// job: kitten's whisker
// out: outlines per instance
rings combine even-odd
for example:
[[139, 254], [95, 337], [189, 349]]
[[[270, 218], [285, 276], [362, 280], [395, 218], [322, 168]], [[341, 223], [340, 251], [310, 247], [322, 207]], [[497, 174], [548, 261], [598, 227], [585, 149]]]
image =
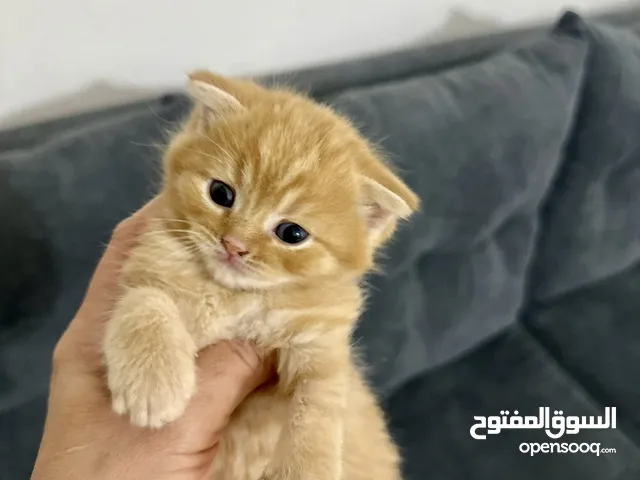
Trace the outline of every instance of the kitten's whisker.
[[206, 227], [197, 222], [190, 220], [173, 218], [169, 217], [160, 217], [158, 218], [164, 220], [169, 221], [173, 221], [185, 223], [193, 227], [197, 227], [201, 229], [206, 230]]
[[129, 255], [129, 251], [120, 247], [115, 245], [115, 243], [108, 243], [100, 242], [104, 250], [103, 252], [103, 256], [107, 249], [111, 249], [116, 251], [121, 254], [127, 256]]
[[200, 235], [200, 232], [196, 231], [197, 230], [185, 229], [168, 229], [164, 230], [154, 230], [148, 231], [142, 234], [143, 235], [155, 235], [169, 233], [187, 233], [189, 234]]
[[[163, 261], [170, 260], [184, 256], [193, 256], [198, 252], [194, 249], [182, 248], [179, 250], [175, 250], [167, 253], [163, 252], [162, 259]], [[153, 261], [157, 261], [158, 255], [154, 252], [146, 252], [145, 254], [149, 259]]]
[[163, 150], [168, 147], [168, 144], [154, 143], [148, 144], [140, 143], [133, 141], [129, 142], [133, 145], [138, 146], [152, 148], [160, 150]]
[[209, 154], [202, 151], [197, 150], [193, 149], [188, 149], [186, 150], [195, 153], [197, 153], [204, 156], [205, 157], [210, 158], [217, 161], [220, 161], [221, 159], [220, 157]]
[[181, 222], [190, 224], [193, 223], [198, 223], [193, 221], [182, 218], [166, 217], [155, 217], [159, 220], [163, 220]]
[[178, 125], [181, 123], [178, 121], [174, 121], [163, 118], [150, 106], [148, 106], [150, 112], [158, 119], [166, 124], [173, 125]]
[[200, 234], [202, 234], [207, 241], [211, 244], [215, 246], [220, 246], [221, 242], [211, 234], [205, 231], [201, 231]]
[[172, 233], [183, 233], [188, 234], [179, 238], [181, 240], [189, 241], [193, 243], [193, 237], [195, 237], [199, 240], [204, 243], [209, 243], [208, 239], [203, 234], [199, 232], [194, 230], [172, 229], [168, 229], [166, 230], [158, 230], [148, 231], [142, 234], [141, 233], [141, 237], [153, 237], [161, 246], [165, 246], [169, 245], [173, 247], [166, 235]]
[[188, 225], [192, 225], [196, 224], [197, 225], [201, 225], [196, 222], [184, 219], [168, 217], [155, 217], [159, 220], [163, 220], [167, 222], [177, 222], [184, 223]]
[[219, 240], [212, 235], [207, 229], [207, 228], [197, 222], [183, 219], [177, 219], [166, 217], [161, 217], [161, 219], [169, 222], [174, 221], [181, 222], [186, 224], [192, 227], [191, 232], [196, 232], [202, 235], [207, 241], [216, 245], [219, 245]]
[[202, 235], [209, 240], [209, 242], [215, 245], [219, 245], [220, 241], [210, 232], [203, 226], [199, 224], [195, 223], [192, 226], [194, 230], [199, 232]]
[[152, 237], [160, 241], [163, 245], [167, 245], [167, 240], [161, 237], [164, 235], [174, 233], [185, 233], [186, 235], [179, 237], [179, 241], [194, 241], [189, 236], [196, 237], [200, 241], [204, 243], [210, 243], [208, 238], [203, 235], [199, 232], [192, 230], [185, 230], [173, 229], [164, 231], [163, 230], [155, 231], [150, 231], [142, 234], [141, 237]]
[[[237, 150], [239, 150], [242, 148], [241, 147], [236, 136], [230, 136], [231, 139], [234, 143]], [[227, 126], [229, 125], [229, 119], [224, 116], [221, 119], [223, 123]]]
[[158, 230], [150, 230], [143, 233], [143, 235], [149, 235], [167, 233], [193, 233], [193, 230], [187, 229], [160, 229]]
[[202, 136], [209, 141], [215, 146], [228, 156], [229, 158], [233, 158], [233, 157], [228, 150], [227, 150], [214, 140], [203, 132], [199, 132], [201, 136]]
[[188, 220], [176, 218], [168, 217], [155, 217], [159, 220], [175, 221], [177, 222], [190, 223]]

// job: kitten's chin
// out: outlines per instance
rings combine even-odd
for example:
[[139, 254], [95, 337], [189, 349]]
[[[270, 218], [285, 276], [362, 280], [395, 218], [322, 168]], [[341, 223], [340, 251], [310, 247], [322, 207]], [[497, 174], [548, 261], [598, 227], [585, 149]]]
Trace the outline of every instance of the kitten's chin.
[[207, 269], [212, 277], [213, 281], [221, 285], [226, 288], [236, 290], [265, 290], [275, 286], [279, 283], [263, 279], [257, 278], [249, 273], [244, 272], [240, 269], [234, 268], [222, 262], [207, 262]]

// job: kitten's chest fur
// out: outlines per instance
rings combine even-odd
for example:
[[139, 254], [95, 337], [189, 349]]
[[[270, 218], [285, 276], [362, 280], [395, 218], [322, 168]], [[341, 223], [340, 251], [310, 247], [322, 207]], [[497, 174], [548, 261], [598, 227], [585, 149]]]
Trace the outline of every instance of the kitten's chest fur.
[[321, 328], [318, 323], [305, 321], [305, 319], [328, 317], [337, 317], [344, 319], [344, 323], [335, 327], [341, 330], [349, 329], [358, 315], [361, 304], [360, 289], [354, 284], [342, 284], [338, 286], [320, 285], [313, 287], [290, 287], [267, 292], [232, 291], [208, 281], [193, 282], [189, 293], [185, 294], [184, 290], [175, 293], [175, 299], [190, 332], [200, 348], [220, 340], [235, 339], [249, 340], [269, 349], [291, 349], [309, 347], [324, 335], [330, 334], [331, 327], [326, 326]]
[[199, 349], [220, 340], [237, 339], [244, 339], [254, 341], [263, 344], [267, 342], [276, 326], [267, 321], [267, 306], [263, 295], [249, 292], [231, 292], [213, 283], [203, 281], [193, 285], [193, 289], [189, 295], [181, 295], [176, 291], [176, 301], [184, 319], [186, 319], [187, 326]]

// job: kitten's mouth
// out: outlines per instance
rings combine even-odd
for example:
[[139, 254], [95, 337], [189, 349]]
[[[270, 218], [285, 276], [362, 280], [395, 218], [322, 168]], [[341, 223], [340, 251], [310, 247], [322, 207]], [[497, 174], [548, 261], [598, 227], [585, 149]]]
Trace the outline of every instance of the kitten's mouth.
[[267, 288], [271, 286], [272, 282], [262, 278], [244, 259], [236, 255], [231, 255], [227, 252], [208, 245], [208, 246], [199, 246], [204, 263], [212, 279], [215, 282], [231, 289], [251, 290]]
[[235, 256], [229, 254], [225, 252], [219, 252], [215, 254], [215, 258], [218, 263], [222, 264], [227, 267], [234, 271], [239, 272], [246, 272], [247, 268], [243, 260]]

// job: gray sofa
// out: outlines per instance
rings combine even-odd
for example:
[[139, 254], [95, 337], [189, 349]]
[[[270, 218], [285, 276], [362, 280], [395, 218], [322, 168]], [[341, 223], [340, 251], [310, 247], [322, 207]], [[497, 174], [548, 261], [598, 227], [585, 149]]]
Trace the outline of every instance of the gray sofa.
[[[366, 136], [382, 146], [423, 201], [422, 212], [404, 228], [384, 256], [384, 275], [370, 277], [372, 298], [355, 337], [371, 366], [371, 382], [379, 393], [404, 456], [406, 480], [541, 479], [629, 480], [640, 478], [640, 308], [640, 23], [640, 12], [633, 10], [587, 21], [570, 12], [552, 26], [426, 47], [264, 79], [292, 84], [350, 116]], [[185, 115], [190, 102], [179, 92], [161, 98], [0, 133], [0, 460], [0, 479], [28, 478], [41, 434], [52, 348], [80, 302], [86, 284], [114, 225], [148, 199], [157, 188], [159, 151], [151, 145], [166, 141], [166, 129]], [[569, 433], [556, 442], [599, 444], [615, 453], [524, 454], [522, 444], [553, 442], [543, 430], [510, 429], [478, 441], [469, 434], [477, 416], [496, 416], [504, 409], [534, 416], [542, 406], [576, 416], [603, 416], [605, 407], [617, 407], [617, 427]]]

